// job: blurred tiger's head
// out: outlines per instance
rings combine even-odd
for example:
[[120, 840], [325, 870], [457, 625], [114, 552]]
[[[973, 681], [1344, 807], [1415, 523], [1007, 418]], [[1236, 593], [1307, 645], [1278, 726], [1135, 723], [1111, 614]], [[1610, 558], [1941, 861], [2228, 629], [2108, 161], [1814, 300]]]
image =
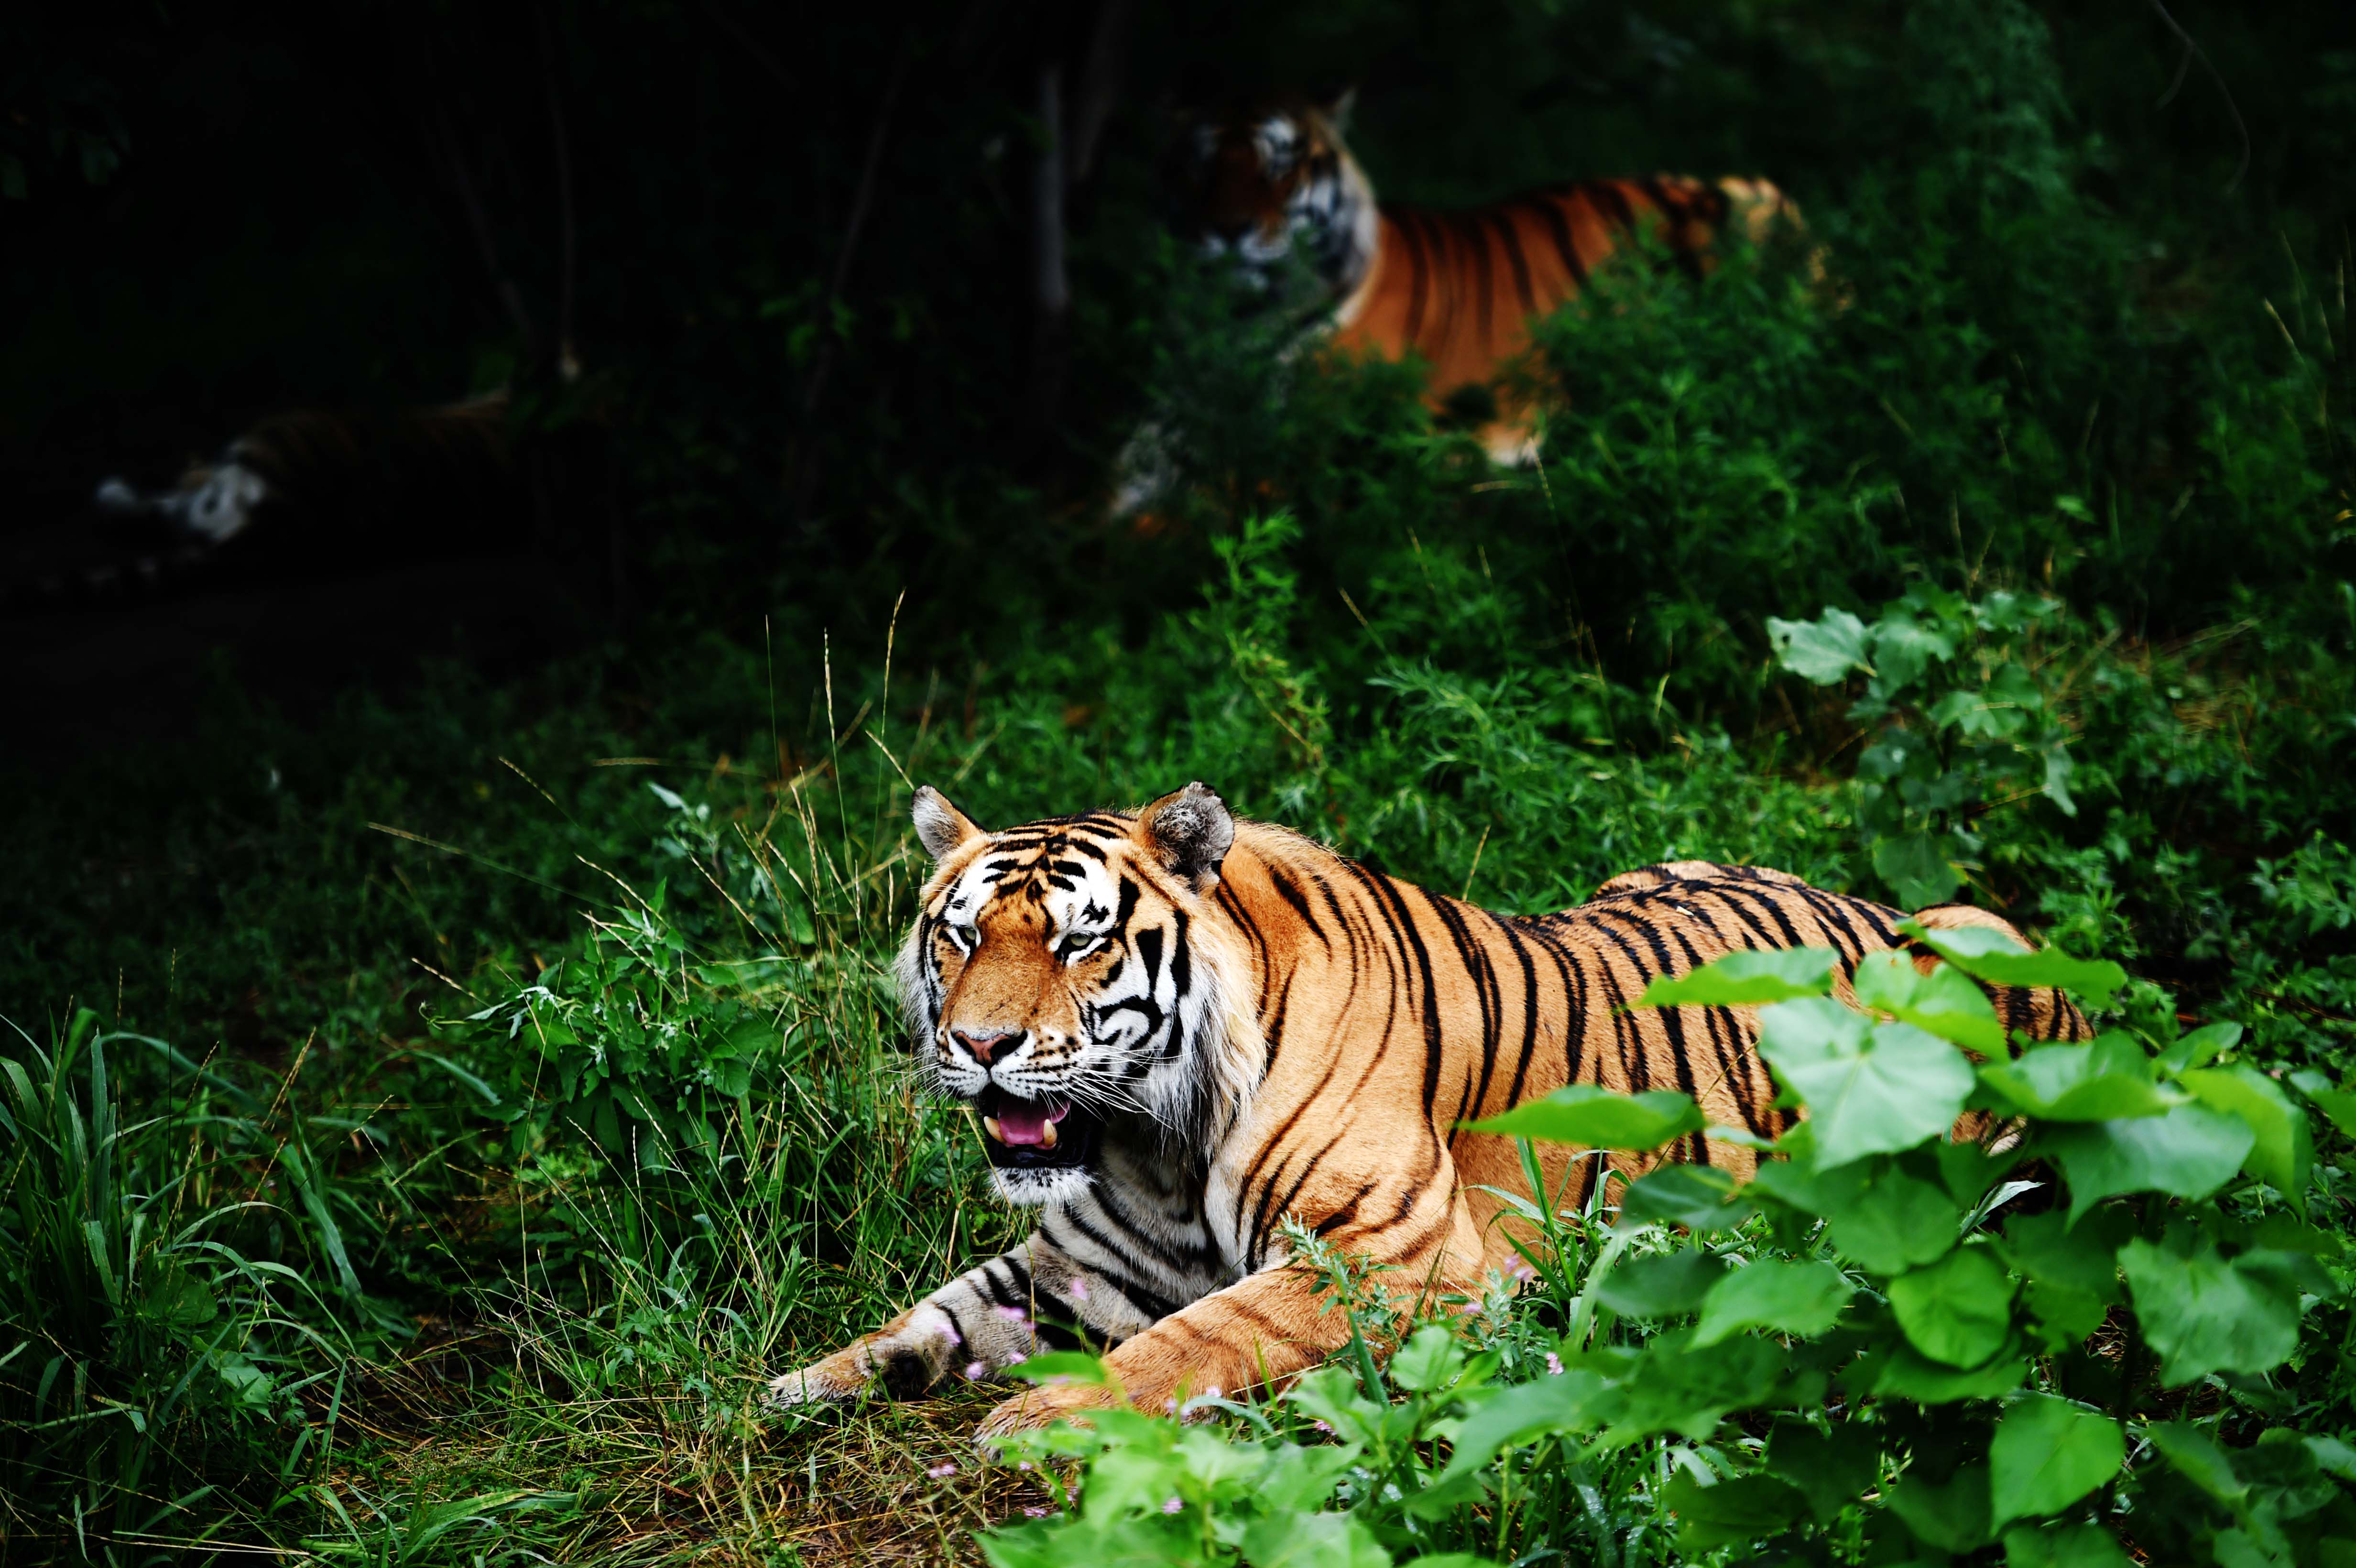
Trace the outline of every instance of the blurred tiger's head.
[[940, 1091], [975, 1109], [1000, 1191], [1013, 1202], [1047, 1202], [1083, 1188], [1107, 1134], [1201, 1140], [1242, 1101], [1259, 1068], [1258, 1034], [1248, 1009], [1248, 963], [1203, 910], [1235, 837], [1235, 822], [1217, 795], [1198, 783], [1154, 802], [1133, 816], [1102, 811], [986, 833], [929, 785], [916, 792], [914, 815], [919, 838], [936, 863], [898, 968], [919, 1066]]
[[1186, 110], [1178, 116], [1166, 169], [1175, 231], [1210, 261], [1230, 264], [1241, 283], [1263, 292], [1277, 281], [1278, 269], [1296, 254], [1323, 289], [1344, 296], [1363, 280], [1372, 261], [1379, 229], [1374, 189], [1341, 139], [1350, 94], [1320, 100], [1296, 95], [1239, 100], [1218, 106]]

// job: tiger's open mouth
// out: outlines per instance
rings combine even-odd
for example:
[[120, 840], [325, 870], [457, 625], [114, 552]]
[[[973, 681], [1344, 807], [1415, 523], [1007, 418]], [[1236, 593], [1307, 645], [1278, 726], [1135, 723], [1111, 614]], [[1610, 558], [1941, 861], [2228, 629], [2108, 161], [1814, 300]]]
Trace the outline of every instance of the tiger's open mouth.
[[1084, 1166], [1095, 1154], [1102, 1125], [1098, 1118], [1060, 1098], [1025, 1099], [1010, 1094], [995, 1084], [987, 1085], [974, 1103], [985, 1134], [985, 1148], [991, 1166], [1002, 1169], [1067, 1169]]

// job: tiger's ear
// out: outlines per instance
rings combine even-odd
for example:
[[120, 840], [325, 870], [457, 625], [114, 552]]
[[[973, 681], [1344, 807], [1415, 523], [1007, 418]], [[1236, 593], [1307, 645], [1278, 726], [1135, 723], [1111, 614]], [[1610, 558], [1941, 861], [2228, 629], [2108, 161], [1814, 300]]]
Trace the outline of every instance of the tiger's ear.
[[1217, 882], [1222, 863], [1235, 837], [1234, 818], [1218, 795], [1199, 781], [1151, 803], [1141, 811], [1133, 836], [1162, 867], [1185, 880], [1197, 894], [1207, 893]]
[[935, 861], [939, 861], [970, 839], [983, 834], [980, 828], [938, 791], [927, 784], [918, 788], [913, 801], [913, 819], [920, 842]]
[[1354, 84], [1329, 91], [1322, 91], [1312, 96], [1312, 105], [1325, 120], [1337, 135], [1346, 134], [1357, 95], [1357, 87]]

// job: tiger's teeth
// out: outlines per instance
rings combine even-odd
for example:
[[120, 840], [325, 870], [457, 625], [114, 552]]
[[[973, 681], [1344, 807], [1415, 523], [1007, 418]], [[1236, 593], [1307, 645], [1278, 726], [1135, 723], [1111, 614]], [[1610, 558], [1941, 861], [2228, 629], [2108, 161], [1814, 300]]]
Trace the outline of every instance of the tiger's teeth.
[[1058, 1133], [1055, 1122], [1051, 1119], [1043, 1123], [1042, 1147], [1052, 1150], [1056, 1147], [1058, 1140]]
[[992, 1140], [1004, 1143], [1005, 1141], [1001, 1125], [997, 1118], [985, 1116], [982, 1120], [985, 1131]]

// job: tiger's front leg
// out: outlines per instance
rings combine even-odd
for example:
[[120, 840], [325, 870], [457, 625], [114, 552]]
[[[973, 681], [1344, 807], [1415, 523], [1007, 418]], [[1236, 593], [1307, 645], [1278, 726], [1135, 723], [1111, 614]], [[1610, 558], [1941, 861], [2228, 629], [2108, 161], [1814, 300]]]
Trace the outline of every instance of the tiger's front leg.
[[1116, 1289], [1089, 1289], [1086, 1272], [1043, 1237], [1035, 1236], [944, 1285], [878, 1330], [804, 1368], [780, 1375], [766, 1385], [770, 1403], [786, 1407], [851, 1400], [878, 1383], [888, 1398], [914, 1399], [952, 1375], [973, 1381], [990, 1380], [1040, 1351], [1077, 1342], [1067, 1323], [1101, 1340], [1114, 1343], [1139, 1332], [1148, 1322]]
[[[1308, 1270], [1280, 1258], [1232, 1285], [1206, 1295], [1125, 1339], [1103, 1359], [1108, 1383], [1043, 1386], [1008, 1399], [986, 1415], [977, 1434], [981, 1439], [1041, 1426], [1122, 1401], [1149, 1413], [1173, 1412], [1186, 1397], [1280, 1388], [1350, 1342], [1350, 1317]], [[1412, 1191], [1368, 1181], [1365, 1210], [1396, 1216], [1383, 1222], [1337, 1224], [1323, 1231], [1337, 1251], [1393, 1265], [1392, 1277], [1411, 1292], [1467, 1289], [1481, 1276], [1481, 1232], [1455, 1184], [1453, 1166], [1442, 1156], [1435, 1177]], [[1329, 1212], [1314, 1208], [1295, 1214], [1308, 1223]]]

